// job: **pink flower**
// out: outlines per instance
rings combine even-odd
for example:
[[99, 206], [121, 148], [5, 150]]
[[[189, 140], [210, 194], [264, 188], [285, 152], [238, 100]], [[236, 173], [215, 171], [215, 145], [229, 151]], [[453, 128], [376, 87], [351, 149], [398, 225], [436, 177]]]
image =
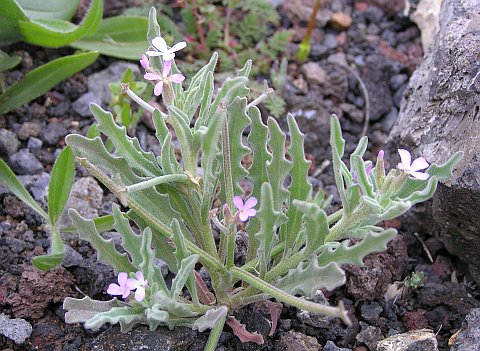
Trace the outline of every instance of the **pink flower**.
[[400, 155], [402, 162], [397, 165], [399, 169], [404, 171], [414, 177], [421, 180], [425, 180], [429, 178], [429, 173], [424, 173], [418, 171], [428, 168], [429, 166], [428, 162], [422, 157], [420, 157], [411, 162], [411, 155], [408, 151], [403, 149], [399, 149], [398, 151]]
[[128, 286], [128, 278], [127, 273], [123, 272], [120, 272], [118, 276], [118, 285], [114, 283], [110, 284], [106, 292], [110, 295], [121, 295], [123, 299], [124, 298], [127, 298], [130, 294], [131, 290]]
[[249, 217], [254, 217], [256, 214], [256, 210], [252, 208], [257, 205], [257, 199], [254, 197], [250, 197], [244, 204], [243, 201], [240, 196], [236, 196], [233, 198], [233, 202], [239, 211], [238, 214], [240, 221], [244, 222], [248, 220]]
[[141, 271], [137, 271], [136, 274], [136, 278], [138, 279], [131, 279], [133, 278], [128, 279], [126, 284], [127, 286], [130, 290], [135, 290], [136, 288], [135, 295], [135, 300], [139, 302], [142, 301], [145, 297], [145, 289], [148, 285], [148, 281], [144, 279], [143, 273]]
[[156, 37], [152, 40], [152, 44], [157, 51], [150, 50], [145, 53], [149, 56], [163, 56], [164, 61], [169, 61], [175, 58], [175, 52], [176, 52], [186, 47], [187, 43], [184, 41], [180, 42], [169, 48], [168, 47], [165, 41], [162, 37]]
[[146, 55], [142, 55], [140, 62], [141, 66], [146, 70], [150, 68], [149, 64], [149, 60], [147, 56]]
[[378, 153], [377, 159], [379, 160], [383, 160], [384, 158], [384, 151], [382, 150], [381, 149]]
[[168, 61], [164, 61], [162, 75], [155, 73], [149, 72], [145, 73], [144, 78], [151, 81], [156, 81], [158, 82], [155, 84], [154, 93], [158, 97], [162, 92], [164, 83], [169, 81], [175, 83], [181, 83], [186, 78], [181, 74], [174, 74], [169, 76], [171, 70], [172, 60]]

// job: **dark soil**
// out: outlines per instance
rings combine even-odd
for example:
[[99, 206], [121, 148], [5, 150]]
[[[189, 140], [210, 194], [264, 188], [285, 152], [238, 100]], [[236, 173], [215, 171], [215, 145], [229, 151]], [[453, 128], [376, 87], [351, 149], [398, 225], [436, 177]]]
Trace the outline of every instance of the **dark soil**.
[[[354, 74], [342, 66], [342, 62], [352, 65], [366, 86], [372, 108], [368, 125], [369, 149], [367, 156], [372, 158], [385, 143], [398, 112], [401, 97], [410, 76], [422, 57], [419, 29], [402, 14], [403, 6], [396, 8], [388, 1], [365, 1], [342, 0], [332, 1], [321, 10], [327, 16], [328, 11], [347, 13], [354, 21], [343, 31], [331, 23], [314, 29], [310, 63], [321, 67], [296, 64], [293, 58], [299, 41], [305, 32], [307, 18], [299, 16], [291, 8], [308, 2], [298, 0], [279, 8], [283, 27], [295, 30], [284, 97], [306, 136], [306, 147], [313, 164], [311, 171], [313, 184], [338, 198], [329, 166], [329, 114], [336, 113], [340, 117], [346, 140], [346, 154], [354, 150], [363, 128], [366, 99]], [[258, 331], [267, 342], [261, 347], [251, 343], [242, 344], [226, 326], [219, 350], [319, 350], [331, 340], [338, 346], [358, 351], [373, 350], [376, 341], [397, 333], [428, 327], [436, 332], [440, 350], [448, 350], [447, 340], [456, 332], [471, 309], [479, 306], [478, 293], [455, 257], [450, 256], [432, 231], [420, 224], [404, 226], [406, 218], [383, 223], [399, 230], [400, 234], [390, 245], [387, 252], [368, 256], [363, 267], [346, 267], [348, 278], [345, 286], [334, 291], [319, 293], [315, 300], [322, 301], [326, 298], [332, 306], [343, 299], [354, 324], [349, 328], [333, 318], [312, 315], [284, 305], [278, 328], [273, 337], [268, 337], [270, 327], [268, 314], [261, 314], [253, 305], [237, 312], [237, 317], [251, 331]], [[112, 270], [96, 261], [94, 251], [87, 243], [66, 235], [67, 255], [63, 265], [48, 272], [39, 271], [31, 265], [31, 258], [45, 253], [49, 247], [48, 235], [40, 217], [0, 186], [0, 312], [14, 318], [24, 318], [34, 327], [31, 336], [23, 346], [16, 345], [10, 340], [0, 335], [0, 350], [134, 350], [145, 344], [152, 350], [201, 350], [208, 336], [183, 328], [169, 331], [160, 327], [155, 333], [142, 326], [123, 336], [117, 326], [94, 333], [78, 325], [65, 325], [61, 303], [66, 296], [82, 297], [82, 293], [104, 300], [106, 287], [115, 279]], [[115, 60], [101, 56], [93, 65], [63, 82], [50, 92], [30, 103], [0, 117], [1, 144], [0, 156], [7, 161], [20, 150], [24, 150], [15, 170], [34, 197], [45, 206], [45, 191], [55, 157], [64, 146], [64, 137], [69, 133], [85, 133], [93, 121], [93, 117], [82, 117], [74, 111], [71, 104], [88, 91], [87, 82], [89, 76], [110, 66]], [[73, 51], [67, 48], [55, 50], [15, 44], [5, 51], [23, 57], [21, 65], [6, 75], [6, 84], [13, 83], [34, 67]], [[114, 198], [88, 177], [77, 183], [78, 198], [75, 205], [95, 216], [109, 213]], [[388, 287], [395, 282], [401, 282], [414, 271], [425, 272], [425, 284], [417, 289], [408, 289], [394, 299], [385, 297]], [[157, 151], [149, 124], [140, 122], [136, 132], [142, 146]], [[126, 4], [111, 0], [108, 14], [120, 13]], [[83, 169], [77, 168], [76, 180], [87, 176]], [[416, 211], [428, 211], [429, 204], [417, 207]], [[279, 119], [280, 123], [286, 128], [286, 119]], [[89, 195], [82, 200], [82, 192]]]

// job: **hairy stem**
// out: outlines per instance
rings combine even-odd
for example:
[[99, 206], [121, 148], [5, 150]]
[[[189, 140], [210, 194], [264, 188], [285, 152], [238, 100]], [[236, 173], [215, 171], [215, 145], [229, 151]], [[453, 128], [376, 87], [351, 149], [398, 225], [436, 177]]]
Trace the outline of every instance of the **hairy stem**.
[[222, 318], [218, 320], [214, 327], [212, 329], [208, 338], [207, 343], [204, 349], [204, 351], [215, 351], [222, 332], [224, 327], [227, 316], [227, 314], [225, 314]]

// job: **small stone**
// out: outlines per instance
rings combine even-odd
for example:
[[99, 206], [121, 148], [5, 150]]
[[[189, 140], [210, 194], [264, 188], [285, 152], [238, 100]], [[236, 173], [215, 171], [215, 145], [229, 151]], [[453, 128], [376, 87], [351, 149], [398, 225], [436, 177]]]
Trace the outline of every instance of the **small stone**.
[[84, 260], [83, 256], [76, 251], [71, 247], [70, 246], [65, 244], [64, 246], [65, 250], [64, 253], [65, 253], [64, 257], [62, 261], [62, 266], [67, 268], [77, 266], [83, 266], [84, 264]]
[[380, 315], [383, 311], [383, 310], [382, 306], [378, 303], [374, 301], [375, 302], [367, 302], [362, 305], [361, 310], [361, 316], [365, 321], [369, 322], [373, 322], [377, 321]]
[[362, 326], [362, 331], [356, 335], [356, 340], [364, 344], [368, 347], [370, 351], [375, 351], [377, 342], [383, 338], [382, 332], [381, 332], [380, 328], [372, 326], [368, 326], [366, 323], [360, 322], [361, 328]]
[[308, 62], [301, 67], [302, 72], [305, 76], [308, 82], [315, 84], [321, 85], [325, 83], [327, 75], [324, 69], [321, 67], [316, 63], [312, 62]]
[[292, 331], [288, 331], [290, 332], [283, 333], [280, 338], [275, 344], [276, 349], [279, 349], [287, 351], [308, 351], [321, 350], [321, 346], [318, 342], [316, 338], [298, 332]]
[[41, 148], [43, 144], [43, 142], [39, 139], [34, 137], [30, 137], [28, 140], [27, 144], [27, 148], [30, 150], [37, 150]]
[[163, 277], [165, 278], [168, 274], [169, 272], [169, 268], [167, 264], [162, 260], [156, 257], [155, 256], [154, 261], [155, 266], [159, 268]]
[[329, 34], [326, 34], [323, 41], [323, 45], [325, 45], [328, 49], [332, 50], [338, 47], [338, 42], [337, 37], [333, 34]]
[[389, 133], [396, 121], [398, 117], [398, 110], [394, 107], [392, 107], [392, 108], [388, 114], [382, 119], [380, 124], [381, 124], [382, 131]]
[[101, 106], [103, 104], [102, 103], [101, 99], [92, 92], [86, 92], [88, 93], [84, 94], [79, 98], [75, 101], [74, 101], [72, 105], [72, 109], [78, 114], [83, 117], [88, 117], [92, 115], [91, 111], [90, 110], [90, 103], [94, 103]]
[[43, 127], [40, 133], [40, 138], [49, 145], [55, 145], [62, 139], [63, 139], [68, 132], [67, 130], [61, 121], [57, 122], [48, 123], [44, 129]]
[[22, 140], [26, 140], [30, 137], [37, 137], [39, 134], [42, 128], [39, 123], [29, 122], [24, 122], [21, 127], [18, 133], [18, 137]]
[[395, 90], [399, 89], [402, 85], [408, 81], [408, 75], [404, 74], [396, 74], [390, 78], [390, 84], [393, 90]]
[[32, 175], [37, 173], [42, 170], [43, 170], [43, 166], [33, 154], [27, 149], [22, 149], [10, 157], [10, 165], [13, 171], [18, 174], [27, 175]]
[[30, 336], [32, 332], [32, 326], [26, 320], [19, 318], [15, 319], [11, 319], [3, 313], [0, 316], [0, 334], [1, 334], [15, 342], [15, 344], [20, 345], [24, 343]]
[[352, 351], [351, 349], [347, 348], [340, 348], [336, 346], [333, 342], [329, 340], [325, 345], [323, 348], [323, 351]]
[[363, 111], [359, 110], [355, 105], [347, 103], [341, 103], [340, 106], [341, 110], [346, 113], [350, 119], [357, 123], [362, 123], [364, 120], [364, 115]]
[[438, 351], [438, 346], [436, 338], [434, 332], [428, 329], [422, 329], [392, 336], [378, 342], [376, 351]]
[[46, 204], [46, 197], [50, 180], [50, 174], [46, 173], [47, 172], [42, 172], [33, 182], [29, 190], [32, 194], [35, 200], [40, 202], [44, 204]]
[[455, 337], [450, 339], [449, 344], [451, 347], [450, 351], [476, 351], [480, 349], [480, 308], [475, 308], [477, 309], [472, 309], [470, 313], [466, 316], [465, 321], [462, 327], [458, 333]]
[[334, 28], [340, 30], [347, 30], [352, 24], [352, 17], [348, 14], [344, 12], [338, 12], [332, 14], [329, 24]]
[[13, 253], [20, 253], [24, 251], [27, 247], [27, 245], [25, 241], [21, 240], [11, 237], [2, 237], [4, 238], [0, 238], [0, 246], [7, 245]]
[[21, 143], [18, 139], [16, 134], [13, 132], [9, 130], [3, 128], [1, 129], [0, 130], [0, 156], [8, 157], [17, 152], [21, 144]]

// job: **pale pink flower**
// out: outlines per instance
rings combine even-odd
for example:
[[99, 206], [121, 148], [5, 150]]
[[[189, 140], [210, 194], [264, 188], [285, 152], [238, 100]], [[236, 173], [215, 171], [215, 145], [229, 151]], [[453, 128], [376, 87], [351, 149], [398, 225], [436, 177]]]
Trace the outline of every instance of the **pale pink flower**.
[[164, 61], [171, 61], [175, 56], [175, 52], [179, 51], [187, 46], [187, 43], [184, 41], [178, 43], [169, 48], [168, 47], [165, 41], [162, 37], [156, 37], [152, 40], [152, 44], [157, 51], [150, 50], [146, 52], [147, 55], [152, 56], [163, 56]]
[[158, 97], [162, 92], [165, 81], [169, 81], [175, 83], [182, 83], [185, 78], [182, 74], [177, 73], [169, 76], [171, 70], [172, 60], [168, 61], [164, 61], [163, 65], [163, 69], [162, 76], [156, 73], [150, 72], [145, 73], [144, 78], [151, 81], [156, 81], [158, 82], [155, 84], [154, 93]]
[[142, 55], [140, 62], [141, 66], [146, 70], [150, 68], [149, 61], [148, 57], [146, 55]]
[[252, 207], [255, 207], [257, 203], [257, 199], [255, 197], [251, 197], [244, 203], [240, 196], [236, 196], [233, 198], [233, 202], [239, 211], [238, 214], [239, 219], [243, 222], [247, 221], [249, 217], [254, 217], [256, 214], [256, 210]]
[[398, 150], [401, 158], [401, 162], [397, 166], [399, 169], [404, 171], [414, 177], [421, 180], [425, 180], [429, 178], [429, 174], [418, 171], [428, 168], [429, 166], [428, 162], [422, 157], [417, 158], [412, 163], [411, 156], [409, 151], [402, 149]]
[[384, 158], [384, 151], [382, 150], [381, 149], [378, 153], [377, 160], [383, 160]]
[[110, 295], [121, 295], [123, 299], [124, 298], [127, 298], [130, 294], [131, 290], [128, 286], [128, 277], [127, 273], [123, 272], [120, 272], [118, 276], [118, 285], [114, 283], [110, 284], [106, 292]]
[[143, 273], [141, 271], [137, 271], [136, 274], [136, 279], [129, 278], [126, 283], [127, 287], [131, 290], [135, 290], [136, 288], [135, 295], [135, 300], [139, 302], [143, 300], [145, 297], [145, 289], [148, 285], [148, 281], [144, 279]]

